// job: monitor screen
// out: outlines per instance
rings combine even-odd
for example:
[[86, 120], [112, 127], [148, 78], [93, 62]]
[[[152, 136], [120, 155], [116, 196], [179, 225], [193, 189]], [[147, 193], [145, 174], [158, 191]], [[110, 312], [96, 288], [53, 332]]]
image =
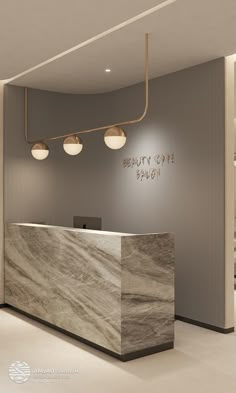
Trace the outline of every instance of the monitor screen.
[[86, 229], [97, 230], [101, 230], [102, 228], [102, 221], [101, 217], [88, 217], [78, 216], [74, 216], [73, 219], [73, 227], [76, 228]]

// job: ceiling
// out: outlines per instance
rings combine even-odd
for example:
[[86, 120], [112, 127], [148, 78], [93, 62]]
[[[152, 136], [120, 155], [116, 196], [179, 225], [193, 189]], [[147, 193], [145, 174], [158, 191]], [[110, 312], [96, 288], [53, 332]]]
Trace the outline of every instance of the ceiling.
[[[236, 53], [236, 0], [177, 0], [176, 2], [149, 15], [98, 40], [10, 82], [16, 85], [69, 93], [100, 93], [110, 91], [142, 81], [144, 77], [144, 33], [150, 32], [150, 77], [152, 78], [224, 56]], [[155, 6], [163, 1], [153, 0], [121, 0], [117, 1], [107, 0], [88, 0], [84, 1], [72, 0], [63, 1], [53, 0], [8, 0], [1, 7], [2, 20], [0, 26], [0, 79], [8, 79], [24, 71], [129, 19]], [[107, 66], [113, 71], [107, 75], [104, 71]]]
[[31, 67], [92, 37], [152, 7], [161, 2], [157, 0], [76, 0], [9, 0], [1, 2], [0, 47], [1, 60], [0, 63], [0, 79], [4, 80], [12, 77]]

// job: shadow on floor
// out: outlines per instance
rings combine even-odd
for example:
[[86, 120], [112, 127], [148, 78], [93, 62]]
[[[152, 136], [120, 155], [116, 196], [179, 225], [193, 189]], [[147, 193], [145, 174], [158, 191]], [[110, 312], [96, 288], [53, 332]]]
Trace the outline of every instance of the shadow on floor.
[[[47, 334], [49, 334], [56, 338], [76, 347], [81, 351], [84, 351], [122, 370], [143, 380], [151, 380], [157, 377], [157, 376], [170, 375], [184, 369], [185, 370], [194, 366], [199, 362], [192, 357], [183, 353], [178, 349], [174, 349], [160, 353], [141, 358], [124, 363], [116, 359], [77, 340], [53, 329], [45, 325], [9, 308], [3, 308], [1, 311], [20, 319], [26, 323], [39, 329]], [[182, 322], [176, 322], [179, 324], [185, 324]]]

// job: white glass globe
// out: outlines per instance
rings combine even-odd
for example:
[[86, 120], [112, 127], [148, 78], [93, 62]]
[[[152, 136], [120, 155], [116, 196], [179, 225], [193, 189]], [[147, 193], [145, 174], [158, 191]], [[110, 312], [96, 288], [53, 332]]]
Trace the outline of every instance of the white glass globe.
[[83, 149], [83, 145], [81, 139], [77, 136], [70, 136], [66, 138], [65, 139], [63, 145], [64, 150], [67, 154], [71, 155], [75, 155], [79, 154], [82, 150]]
[[49, 154], [49, 149], [47, 145], [45, 143], [41, 142], [33, 145], [31, 149], [31, 153], [34, 158], [38, 160], [43, 160], [47, 158]]
[[105, 132], [104, 139], [105, 143], [110, 149], [117, 150], [121, 148], [125, 145], [127, 137], [125, 132], [122, 128], [118, 127], [112, 127]]

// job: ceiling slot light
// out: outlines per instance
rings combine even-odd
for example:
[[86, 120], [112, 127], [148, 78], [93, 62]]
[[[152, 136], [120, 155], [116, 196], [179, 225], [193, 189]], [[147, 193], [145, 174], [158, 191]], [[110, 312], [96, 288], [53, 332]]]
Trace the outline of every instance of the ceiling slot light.
[[111, 149], [116, 150], [120, 149], [121, 148], [125, 145], [127, 137], [125, 131], [121, 128], [117, 126], [110, 128], [105, 132], [104, 139], [105, 144]]
[[34, 144], [31, 149], [31, 153], [34, 158], [38, 160], [43, 160], [47, 158], [49, 154], [49, 150], [48, 146], [44, 143], [43, 142], [39, 142]]
[[77, 155], [81, 152], [83, 148], [83, 144], [81, 139], [78, 136], [74, 135], [73, 136], [69, 136], [64, 139], [63, 146], [65, 152], [70, 155]]

